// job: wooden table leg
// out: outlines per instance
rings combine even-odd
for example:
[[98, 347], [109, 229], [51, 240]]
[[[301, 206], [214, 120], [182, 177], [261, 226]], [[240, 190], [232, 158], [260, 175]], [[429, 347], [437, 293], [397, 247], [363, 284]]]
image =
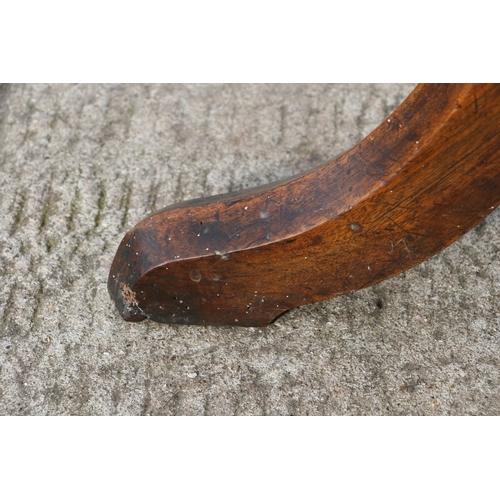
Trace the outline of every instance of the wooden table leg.
[[413, 267], [451, 244], [495, 209], [500, 202], [500, 84], [424, 84], [418, 86], [387, 120], [349, 151], [311, 172], [256, 189], [175, 204], [147, 217], [126, 234], [118, 249], [109, 274], [108, 290], [123, 318], [128, 321], [151, 320], [179, 324], [265, 326], [291, 308], [343, 294], [372, 285]]

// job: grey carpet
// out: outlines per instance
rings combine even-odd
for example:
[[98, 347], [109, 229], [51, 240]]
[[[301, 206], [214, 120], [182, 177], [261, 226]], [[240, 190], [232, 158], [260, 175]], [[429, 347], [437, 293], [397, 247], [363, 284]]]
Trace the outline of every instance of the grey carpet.
[[129, 414], [176, 415], [379, 415], [500, 414], [500, 299], [500, 214], [498, 210], [449, 249], [412, 270], [366, 290], [291, 311], [267, 328], [194, 327], [125, 323], [116, 312], [106, 290], [107, 273], [117, 246], [127, 230], [150, 212], [177, 201], [260, 185], [306, 170], [346, 150], [374, 128], [412, 91], [414, 85], [2, 85], [0, 98], [0, 414], [59, 415]]

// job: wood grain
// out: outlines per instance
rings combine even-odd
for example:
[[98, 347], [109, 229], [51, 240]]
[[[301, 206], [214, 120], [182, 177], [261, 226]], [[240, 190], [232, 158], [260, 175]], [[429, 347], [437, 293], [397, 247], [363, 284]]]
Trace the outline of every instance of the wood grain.
[[500, 202], [500, 86], [491, 84], [420, 85], [384, 123], [349, 151], [309, 173], [255, 189], [172, 205], [146, 218], [129, 231], [119, 246], [109, 274], [108, 290], [123, 318], [129, 321], [151, 320], [179, 324], [265, 326], [291, 308], [343, 294], [372, 285], [411, 268], [448, 246], [489, 214]]

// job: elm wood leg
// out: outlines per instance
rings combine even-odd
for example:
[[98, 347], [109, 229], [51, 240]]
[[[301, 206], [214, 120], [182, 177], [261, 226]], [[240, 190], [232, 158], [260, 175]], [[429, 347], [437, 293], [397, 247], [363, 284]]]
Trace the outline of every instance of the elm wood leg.
[[343, 294], [372, 285], [413, 267], [451, 244], [495, 209], [500, 202], [500, 84], [424, 84], [418, 86], [387, 120], [349, 151], [311, 172], [256, 189], [175, 204], [147, 217], [127, 233], [119, 247], [110, 271], [108, 290], [123, 318], [128, 321], [152, 320], [167, 323], [211, 325], [265, 326], [291, 308]]

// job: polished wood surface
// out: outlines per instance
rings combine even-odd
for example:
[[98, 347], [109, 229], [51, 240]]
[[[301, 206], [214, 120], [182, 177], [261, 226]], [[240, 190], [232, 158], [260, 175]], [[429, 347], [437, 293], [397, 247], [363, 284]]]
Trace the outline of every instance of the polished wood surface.
[[126, 234], [118, 249], [109, 274], [108, 290], [123, 318], [128, 321], [150, 320], [179, 324], [265, 326], [291, 308], [343, 294], [372, 285], [411, 268], [445, 248], [483, 219], [500, 204], [500, 84], [424, 84], [418, 86], [387, 120], [349, 151], [311, 172], [259, 188], [172, 205], [144, 219]]

